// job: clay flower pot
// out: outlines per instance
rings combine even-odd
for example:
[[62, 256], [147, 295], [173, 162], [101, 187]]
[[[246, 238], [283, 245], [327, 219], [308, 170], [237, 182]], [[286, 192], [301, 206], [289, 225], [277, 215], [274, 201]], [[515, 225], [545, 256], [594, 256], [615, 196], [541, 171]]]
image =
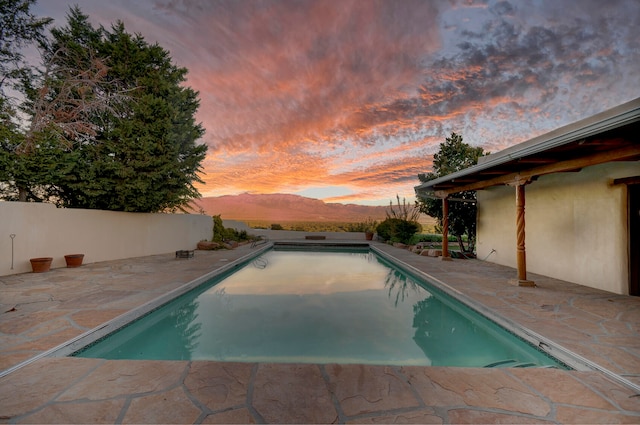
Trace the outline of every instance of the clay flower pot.
[[34, 273], [40, 273], [49, 271], [53, 258], [51, 257], [40, 257], [38, 258], [34, 258], [30, 259], [31, 265], [32, 265], [32, 269]]
[[366, 231], [365, 234], [365, 235], [366, 240], [370, 240], [369, 241], [373, 240], [374, 233], [370, 231]]
[[65, 255], [65, 260], [68, 268], [72, 268], [81, 266], [83, 261], [84, 254], [68, 254], [70, 255]]

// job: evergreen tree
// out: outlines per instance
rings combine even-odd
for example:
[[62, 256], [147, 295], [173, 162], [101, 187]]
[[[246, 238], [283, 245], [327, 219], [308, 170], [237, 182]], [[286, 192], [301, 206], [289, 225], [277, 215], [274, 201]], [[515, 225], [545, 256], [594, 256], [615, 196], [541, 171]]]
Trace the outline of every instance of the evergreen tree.
[[201, 180], [198, 175], [206, 153], [206, 146], [195, 144], [205, 131], [193, 119], [199, 105], [197, 92], [183, 85], [187, 70], [174, 65], [168, 52], [158, 45], [150, 45], [139, 35], [131, 36], [120, 21], [108, 31], [101, 27], [95, 30], [77, 6], [68, 14], [66, 27], [52, 29], [52, 40], [41, 45], [45, 65], [37, 84], [25, 85], [29, 100], [24, 104], [32, 116], [31, 125], [15, 146], [1, 146], [0, 165], [13, 162], [13, 175], [1, 176], [4, 185], [15, 189], [1, 195], [5, 199], [15, 199], [18, 191], [21, 200], [49, 200], [61, 206], [143, 212], [173, 210], [187, 205], [190, 200], [200, 196], [193, 183]]
[[25, 48], [46, 40], [44, 32], [52, 20], [51, 18], [38, 18], [29, 11], [35, 0], [0, 0], [0, 199], [17, 200], [18, 196], [14, 183], [16, 171], [22, 169], [28, 170], [34, 166], [37, 161], [33, 161], [29, 164], [16, 164], [15, 150], [24, 142], [24, 135], [18, 123], [18, 108], [19, 98], [24, 94], [23, 89], [33, 77], [32, 68], [26, 61], [23, 54]]
[[[478, 158], [483, 155], [483, 149], [479, 147], [473, 147], [463, 142], [463, 137], [453, 132], [450, 137], [447, 137], [445, 142], [440, 144], [439, 152], [434, 154], [433, 165], [433, 172], [426, 174], [418, 174], [421, 184], [477, 164]], [[448, 218], [449, 222], [448, 231], [451, 235], [455, 236], [463, 252], [473, 252], [475, 246], [476, 224], [476, 218], [477, 210], [475, 202], [454, 201], [449, 203], [449, 211]], [[442, 199], [418, 196], [416, 204], [421, 212], [438, 219], [439, 225], [443, 225]], [[463, 191], [455, 194], [455, 198], [472, 201], [476, 200], [476, 191]], [[463, 236], [467, 236], [468, 244], [466, 248], [463, 242]]]
[[198, 173], [206, 153], [206, 146], [194, 143], [205, 131], [193, 119], [199, 105], [197, 92], [183, 85], [187, 70], [174, 65], [168, 52], [158, 45], [150, 45], [139, 35], [131, 35], [126, 32], [123, 24], [119, 21], [110, 32], [105, 31], [98, 56], [108, 58], [108, 78], [126, 91], [129, 98], [123, 114], [107, 114], [95, 115], [100, 130], [92, 142], [82, 145], [82, 158], [66, 183], [61, 186], [61, 197], [65, 206], [144, 212], [171, 210], [184, 206], [199, 194], [193, 183], [200, 180]]
[[19, 90], [21, 80], [29, 75], [31, 68], [25, 60], [23, 52], [26, 47], [44, 41], [46, 37], [44, 31], [51, 22], [52, 18], [38, 18], [30, 13], [30, 8], [37, 0], [0, 0], [0, 101], [0, 105], [10, 103], [10, 97], [7, 93], [6, 88]]

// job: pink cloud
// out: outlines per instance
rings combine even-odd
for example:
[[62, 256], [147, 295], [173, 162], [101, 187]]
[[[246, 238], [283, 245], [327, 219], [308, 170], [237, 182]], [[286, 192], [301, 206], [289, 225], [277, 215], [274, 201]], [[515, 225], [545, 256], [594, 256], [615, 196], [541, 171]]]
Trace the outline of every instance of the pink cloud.
[[[325, 185], [346, 187], [355, 194], [332, 198], [357, 201], [391, 199], [398, 193], [411, 195], [419, 173], [429, 172], [433, 153], [452, 131], [462, 134], [466, 142], [494, 152], [640, 95], [640, 46], [634, 29], [640, 16], [638, 2], [618, 0], [613, 7], [595, 0], [586, 0], [578, 11], [561, 3], [545, 4], [514, 2], [436, 2], [420, 0], [350, 0], [330, 1], [142, 0], [137, 2], [88, 0], [80, 4], [84, 11], [106, 27], [121, 18], [130, 32], [137, 32], [168, 49], [177, 65], [189, 68], [187, 85], [200, 92], [201, 105], [197, 118], [207, 130], [202, 142], [210, 146], [200, 190], [206, 195], [246, 192], [266, 193], [296, 191]], [[49, 0], [41, 3], [50, 10], [71, 0]]]

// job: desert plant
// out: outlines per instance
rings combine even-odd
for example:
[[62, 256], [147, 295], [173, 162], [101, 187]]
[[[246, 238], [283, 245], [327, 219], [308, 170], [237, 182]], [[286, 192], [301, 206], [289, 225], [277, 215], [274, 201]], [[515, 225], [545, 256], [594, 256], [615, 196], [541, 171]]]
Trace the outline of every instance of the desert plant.
[[376, 228], [378, 224], [378, 222], [369, 217], [363, 223], [364, 232], [370, 232], [372, 233], [376, 231]]
[[414, 205], [407, 203], [404, 197], [401, 204], [400, 200], [399, 195], [396, 195], [397, 200], [397, 204], [394, 208], [393, 202], [391, 201], [388, 209], [386, 212], [387, 218], [393, 218], [417, 223], [418, 219], [420, 216], [420, 210]]
[[375, 232], [378, 222], [370, 217], [368, 217], [365, 221], [354, 223], [349, 223], [345, 226], [345, 230], [349, 232]]
[[396, 194], [397, 204], [394, 208], [392, 200], [387, 211], [387, 219], [378, 225], [376, 229], [378, 236], [385, 240], [393, 242], [399, 242], [408, 244], [413, 236], [417, 233], [421, 231], [422, 226], [418, 222], [420, 211], [413, 205], [407, 203], [405, 198], [401, 202], [399, 196]]

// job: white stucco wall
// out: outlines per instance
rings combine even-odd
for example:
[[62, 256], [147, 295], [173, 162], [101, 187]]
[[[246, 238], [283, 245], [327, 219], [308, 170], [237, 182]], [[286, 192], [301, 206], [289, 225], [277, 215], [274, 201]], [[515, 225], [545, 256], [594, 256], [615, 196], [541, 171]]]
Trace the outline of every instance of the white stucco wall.
[[[611, 186], [612, 179], [634, 176], [640, 174], [640, 165], [636, 162], [620, 162], [588, 167], [579, 172], [554, 174], [541, 177], [525, 187], [526, 258], [528, 271], [620, 294], [628, 294], [628, 244], [626, 187], [622, 185]], [[515, 187], [499, 186], [477, 192], [478, 201], [477, 258], [516, 268], [516, 234]]]
[[[39, 257], [54, 257], [52, 268], [65, 267], [64, 254], [85, 253], [84, 262], [88, 263], [133, 257], [168, 253], [184, 249], [195, 249], [198, 241], [211, 239], [213, 224], [212, 217], [206, 215], [190, 214], [149, 214], [77, 209], [60, 209], [51, 204], [8, 202], [0, 202], [0, 276], [31, 271], [30, 258]], [[12, 251], [10, 234], [16, 235], [13, 241], [13, 269], [11, 269]]]

